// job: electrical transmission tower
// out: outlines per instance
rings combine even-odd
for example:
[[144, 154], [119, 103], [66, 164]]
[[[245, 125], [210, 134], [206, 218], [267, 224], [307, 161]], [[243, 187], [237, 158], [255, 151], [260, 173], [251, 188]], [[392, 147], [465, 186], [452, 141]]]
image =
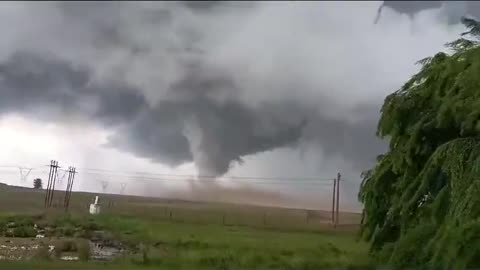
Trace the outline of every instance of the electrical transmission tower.
[[109, 183], [108, 181], [101, 181], [102, 191], [102, 193], [105, 193], [108, 187]]
[[125, 189], [127, 184], [125, 183], [120, 183], [120, 194], [124, 194]]
[[[20, 176], [20, 181], [21, 183], [25, 183], [27, 179], [27, 178], [31, 172], [33, 168], [31, 168], [17, 167], [19, 168]], [[25, 169], [25, 173], [24, 171]]]
[[63, 181], [65, 178], [67, 174], [68, 172], [69, 174], [69, 170], [61, 170], [64, 172], [62, 176], [60, 178], [57, 171], [57, 181], [59, 185], [62, 185]]

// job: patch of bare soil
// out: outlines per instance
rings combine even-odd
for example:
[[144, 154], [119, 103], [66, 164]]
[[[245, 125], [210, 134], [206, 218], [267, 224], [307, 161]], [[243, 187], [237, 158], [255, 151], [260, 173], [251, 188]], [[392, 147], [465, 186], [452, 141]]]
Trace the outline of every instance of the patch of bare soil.
[[28, 259], [32, 258], [36, 255], [41, 247], [45, 247], [49, 252], [53, 252], [55, 244], [54, 240], [49, 239], [27, 238], [0, 237], [0, 260], [17, 260]]

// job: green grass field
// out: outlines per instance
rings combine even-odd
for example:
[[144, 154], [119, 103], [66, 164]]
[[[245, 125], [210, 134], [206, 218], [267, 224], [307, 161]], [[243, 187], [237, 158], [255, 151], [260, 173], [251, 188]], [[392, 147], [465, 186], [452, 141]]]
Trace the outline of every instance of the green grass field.
[[[110, 198], [116, 202], [114, 206], [101, 215], [93, 217], [94, 222], [112, 233], [121, 240], [149, 245], [145, 260], [142, 254], [126, 256], [109, 263], [94, 263], [54, 261], [0, 261], [0, 269], [201, 269], [289, 269], [296, 270], [319, 269], [369, 269], [368, 244], [357, 241], [357, 225], [341, 226], [335, 230], [328, 222], [328, 217], [317, 216], [305, 221], [305, 212], [300, 210], [264, 208], [246, 206], [215, 204], [199, 204], [158, 200], [153, 203], [152, 199], [118, 196]], [[26, 214], [43, 212], [43, 194], [29, 190], [0, 190], [0, 214]], [[81, 206], [89, 202], [93, 194], [74, 194], [73, 212], [71, 216], [78, 221], [92, 219]], [[60, 210], [52, 210], [46, 216], [64, 219]], [[353, 218], [353, 214], [345, 214], [344, 219]], [[169, 210], [176, 215], [170, 220]], [[268, 216], [267, 224], [263, 221], [266, 212]], [[4, 207], [7, 202], [11, 207]], [[147, 202], [150, 207], [144, 207]], [[227, 218], [226, 223], [224, 217], [225, 213]]]

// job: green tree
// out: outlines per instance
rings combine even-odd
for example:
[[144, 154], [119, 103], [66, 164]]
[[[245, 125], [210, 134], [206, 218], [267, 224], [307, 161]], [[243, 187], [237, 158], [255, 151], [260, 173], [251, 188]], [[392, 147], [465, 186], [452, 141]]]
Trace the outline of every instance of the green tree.
[[358, 198], [365, 205], [362, 220], [362, 235], [371, 242], [371, 252], [381, 261], [397, 269], [460, 269], [480, 267], [480, 48], [479, 44], [480, 24], [472, 19], [463, 18], [463, 22], [469, 31], [462, 34], [462, 38], [447, 44], [448, 53], [441, 52], [419, 61], [423, 68], [397, 91], [387, 97], [382, 108], [376, 135], [390, 140], [389, 150], [378, 158], [376, 166], [362, 174], [363, 180]]
[[43, 184], [41, 179], [40, 178], [36, 178], [35, 180], [34, 178], [34, 189], [41, 189], [43, 188]]

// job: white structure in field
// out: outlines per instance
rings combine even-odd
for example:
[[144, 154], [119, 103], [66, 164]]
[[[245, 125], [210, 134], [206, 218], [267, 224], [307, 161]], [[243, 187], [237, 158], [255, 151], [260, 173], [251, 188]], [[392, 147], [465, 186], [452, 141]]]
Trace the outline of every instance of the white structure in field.
[[95, 215], [100, 213], [101, 207], [98, 203], [99, 198], [100, 197], [96, 196], [94, 204], [90, 204], [90, 208], [89, 210], [90, 214]]

